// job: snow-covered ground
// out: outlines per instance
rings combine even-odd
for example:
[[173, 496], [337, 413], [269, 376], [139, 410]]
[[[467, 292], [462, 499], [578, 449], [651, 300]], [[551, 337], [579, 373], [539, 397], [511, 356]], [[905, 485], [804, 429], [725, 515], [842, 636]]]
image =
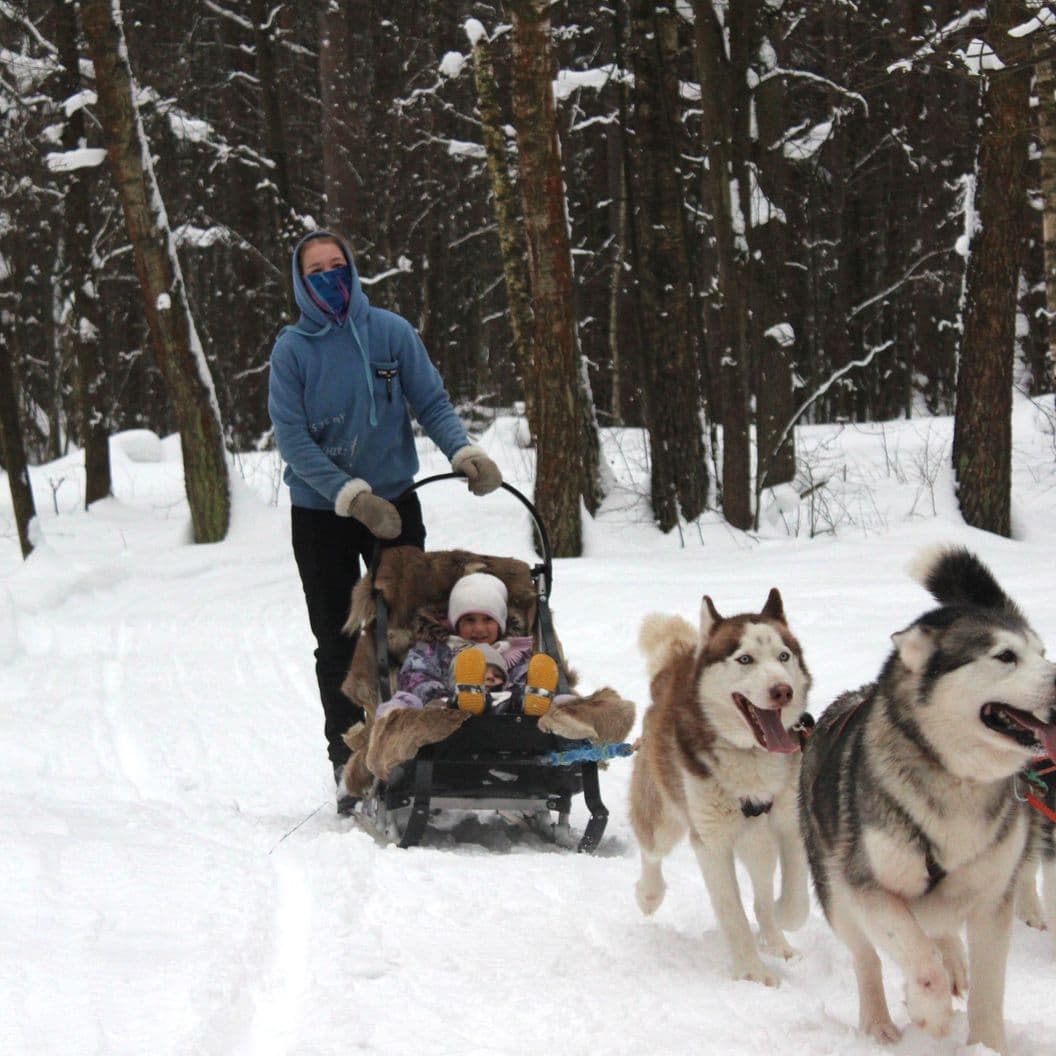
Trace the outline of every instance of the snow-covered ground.
[[[866, 1054], [882, 1050], [856, 1033], [856, 996], [849, 957], [816, 908], [793, 939], [802, 959], [778, 966], [780, 989], [731, 980], [722, 937], [688, 846], [668, 860], [669, 897], [652, 920], [641, 916], [632, 895], [638, 862], [625, 808], [631, 762], [617, 759], [601, 778], [611, 823], [596, 857], [558, 851], [494, 818], [473, 816], [411, 851], [381, 847], [334, 815], [307, 621], [288, 537], [288, 500], [271, 455], [240, 458], [231, 535], [219, 546], [190, 546], [177, 440], [125, 435], [113, 442], [115, 497], [81, 513], [78, 456], [33, 470], [43, 542], [25, 564], [20, 559], [5, 481], [0, 498], [0, 1053], [230, 1056], [368, 1054]], [[957, 515], [948, 465], [951, 422], [932, 420], [801, 430], [797, 441], [818, 489], [801, 504], [779, 495], [756, 535], [734, 532], [713, 516], [665, 538], [649, 524], [640, 433], [608, 434], [605, 449], [619, 484], [586, 534], [586, 557], [556, 562], [553, 601], [556, 625], [585, 690], [609, 683], [644, 708], [648, 687], [635, 639], [642, 616], [655, 609], [696, 618], [703, 592], [724, 612], [756, 610], [777, 585], [816, 679], [811, 710], [819, 713], [838, 691], [872, 679], [888, 649], [888, 637], [931, 604], [903, 569], [918, 546], [939, 539], [966, 542], [988, 562], [1048, 643], [1056, 642], [1056, 594], [1052, 550], [1056, 462], [1052, 399], [1016, 403], [1014, 542], [967, 529]], [[504, 492], [481, 500], [449, 481], [422, 489], [431, 546], [530, 556], [527, 514]], [[1052, 1006], [1056, 948], [1049, 936], [1016, 923], [1005, 1009], [1012, 1052], [1021, 1056], [1056, 1052]], [[514, 484], [531, 493], [531, 456], [513, 442], [514, 423], [500, 420], [481, 439]], [[960, 1007], [950, 1039], [936, 1043], [910, 1027], [893, 1054], [966, 1054], [966, 1016]], [[897, 970], [888, 967], [888, 988], [896, 1021], [906, 1023]], [[448, 468], [423, 442], [423, 474]], [[584, 823], [580, 797], [572, 825]]]

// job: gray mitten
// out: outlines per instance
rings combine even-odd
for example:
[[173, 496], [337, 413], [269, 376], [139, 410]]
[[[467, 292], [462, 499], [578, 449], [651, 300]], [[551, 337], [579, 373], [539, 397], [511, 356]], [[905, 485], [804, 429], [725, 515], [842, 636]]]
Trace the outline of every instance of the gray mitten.
[[366, 482], [357, 478], [349, 481], [341, 488], [335, 500], [334, 507], [336, 513], [343, 517], [352, 517], [360, 521], [372, 534], [382, 539], [396, 538], [400, 533], [402, 525], [400, 515], [393, 504], [384, 499], [374, 495]]
[[474, 445], [469, 445], [457, 451], [452, 460], [452, 469], [457, 473], [462, 473], [467, 477], [470, 489], [476, 496], [483, 496], [497, 489], [503, 482], [502, 474], [495, 462], [480, 448]]

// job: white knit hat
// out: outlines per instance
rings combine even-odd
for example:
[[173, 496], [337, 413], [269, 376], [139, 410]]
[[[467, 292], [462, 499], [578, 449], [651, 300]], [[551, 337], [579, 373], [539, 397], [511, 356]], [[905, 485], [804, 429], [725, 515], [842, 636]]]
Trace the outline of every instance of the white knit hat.
[[448, 619], [452, 627], [456, 629], [459, 618], [470, 613], [483, 613], [495, 619], [499, 625], [501, 634], [505, 632], [507, 620], [507, 603], [508, 593], [505, 583], [496, 576], [486, 573], [470, 573], [459, 579], [452, 588], [449, 599], [448, 612]]

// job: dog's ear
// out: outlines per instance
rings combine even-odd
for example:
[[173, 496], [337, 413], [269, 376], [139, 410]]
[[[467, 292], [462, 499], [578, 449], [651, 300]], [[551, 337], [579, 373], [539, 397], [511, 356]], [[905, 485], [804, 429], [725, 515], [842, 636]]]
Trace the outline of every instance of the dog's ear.
[[700, 615], [700, 636], [702, 641], [709, 637], [713, 627], [723, 619], [716, 609], [710, 596], [705, 595], [702, 600]]
[[915, 674], [922, 671], [934, 651], [935, 645], [932, 630], [915, 622], [905, 629], [890, 635], [900, 660], [909, 671]]
[[760, 614], [762, 617], [774, 620], [784, 624], [788, 624], [784, 612], [782, 599], [778, 589], [774, 587], [770, 591], [765, 604]]

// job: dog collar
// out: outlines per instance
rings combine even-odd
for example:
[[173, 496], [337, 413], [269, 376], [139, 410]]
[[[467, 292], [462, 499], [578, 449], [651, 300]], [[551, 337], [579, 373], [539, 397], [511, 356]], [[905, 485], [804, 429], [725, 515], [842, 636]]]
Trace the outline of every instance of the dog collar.
[[772, 801], [768, 801], [764, 803], [760, 803], [751, 799], [741, 799], [741, 810], [743, 815], [747, 818], [751, 818], [760, 816], [769, 813], [772, 807]]

